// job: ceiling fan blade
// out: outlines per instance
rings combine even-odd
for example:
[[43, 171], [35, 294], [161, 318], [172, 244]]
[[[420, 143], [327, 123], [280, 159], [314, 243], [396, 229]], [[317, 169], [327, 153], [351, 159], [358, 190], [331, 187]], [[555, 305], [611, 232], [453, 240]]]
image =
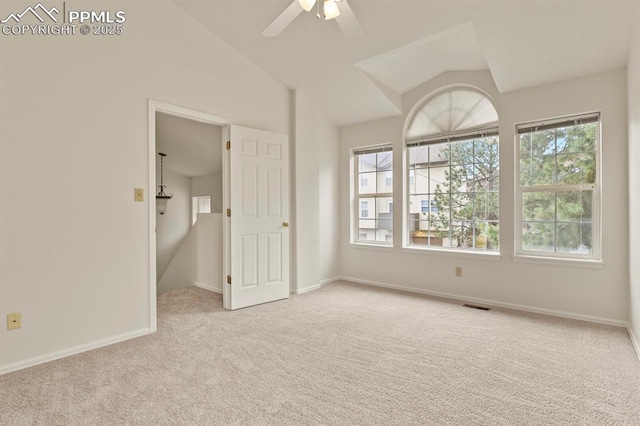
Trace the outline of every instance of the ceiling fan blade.
[[357, 40], [363, 37], [364, 33], [353, 11], [347, 1], [348, 0], [343, 0], [339, 3], [340, 15], [336, 19], [337, 23], [345, 35], [348, 40], [353, 41]]
[[267, 37], [274, 37], [281, 33], [303, 10], [301, 6], [298, 4], [298, 0], [293, 0], [291, 4], [279, 15], [263, 30], [262, 34]]

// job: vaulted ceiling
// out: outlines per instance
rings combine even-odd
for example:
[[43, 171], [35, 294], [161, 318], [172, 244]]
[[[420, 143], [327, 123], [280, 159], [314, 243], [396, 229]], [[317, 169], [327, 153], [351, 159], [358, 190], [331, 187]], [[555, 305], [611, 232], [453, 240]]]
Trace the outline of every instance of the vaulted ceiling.
[[347, 0], [363, 30], [362, 37], [346, 36], [335, 21], [318, 20], [313, 13], [302, 13], [275, 38], [263, 37], [262, 30], [293, 0], [171, 0], [209, 30], [287, 87], [305, 92], [321, 106], [327, 117], [340, 126], [401, 114], [401, 95], [443, 72], [450, 71], [489, 69], [500, 93], [623, 67], [627, 61], [633, 7], [639, 0]]

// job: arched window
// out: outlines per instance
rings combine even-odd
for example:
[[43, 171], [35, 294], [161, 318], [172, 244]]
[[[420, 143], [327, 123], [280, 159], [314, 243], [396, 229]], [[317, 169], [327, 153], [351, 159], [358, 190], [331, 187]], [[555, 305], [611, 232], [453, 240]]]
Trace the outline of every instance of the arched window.
[[408, 191], [407, 246], [416, 247], [456, 250], [499, 251], [499, 170], [498, 115], [491, 100], [480, 91], [465, 87], [458, 87], [439, 92], [427, 98], [410, 117], [405, 136], [408, 158], [407, 186]]

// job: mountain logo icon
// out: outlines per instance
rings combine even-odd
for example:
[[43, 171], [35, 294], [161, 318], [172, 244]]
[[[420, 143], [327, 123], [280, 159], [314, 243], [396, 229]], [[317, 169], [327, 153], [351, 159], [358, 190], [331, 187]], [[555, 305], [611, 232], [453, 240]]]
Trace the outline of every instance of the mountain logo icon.
[[59, 10], [55, 7], [48, 9], [40, 3], [33, 7], [29, 6], [21, 13], [18, 14], [12, 13], [3, 20], [0, 23], [5, 24], [12, 20], [16, 23], [19, 23], [24, 16], [30, 14], [36, 17], [43, 24], [45, 20], [43, 16], [47, 17], [48, 16], [53, 22], [57, 23], [58, 21], [54, 14], [58, 14]]

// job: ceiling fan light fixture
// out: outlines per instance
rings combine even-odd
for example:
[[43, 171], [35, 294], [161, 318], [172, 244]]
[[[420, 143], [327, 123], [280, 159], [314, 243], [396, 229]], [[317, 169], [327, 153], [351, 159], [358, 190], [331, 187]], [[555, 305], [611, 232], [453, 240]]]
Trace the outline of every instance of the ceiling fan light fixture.
[[316, 2], [316, 0], [298, 0], [298, 2], [303, 9], [308, 12], [312, 9]]
[[335, 0], [324, 0], [324, 4], [323, 9], [324, 19], [327, 20], [333, 19], [339, 16], [341, 14], [340, 13], [339, 9]]

